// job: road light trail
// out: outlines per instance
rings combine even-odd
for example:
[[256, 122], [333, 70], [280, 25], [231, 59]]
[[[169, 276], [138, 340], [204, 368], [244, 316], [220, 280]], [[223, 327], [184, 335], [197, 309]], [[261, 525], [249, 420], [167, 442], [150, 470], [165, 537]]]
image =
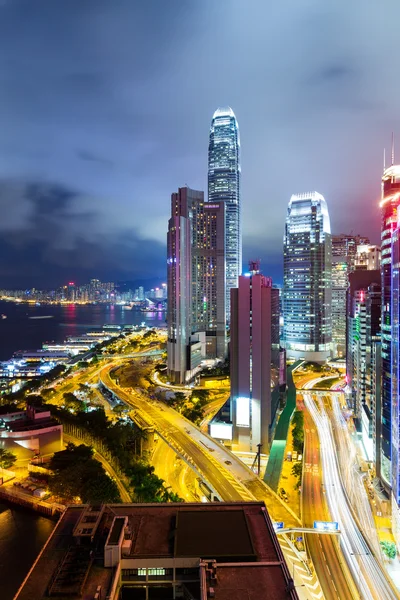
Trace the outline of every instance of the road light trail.
[[322, 404], [317, 408], [310, 393], [304, 392], [304, 401], [317, 427], [321, 442], [321, 450], [323, 465], [323, 470], [326, 493], [332, 518], [339, 523], [339, 527], [342, 532], [341, 537], [341, 547], [347, 563], [358, 586], [360, 597], [366, 600], [395, 600], [399, 597], [390, 584], [379, 562], [371, 551], [370, 547], [358, 527], [351, 511], [348, 498], [343, 488], [336, 457], [336, 453], [330, 421]]

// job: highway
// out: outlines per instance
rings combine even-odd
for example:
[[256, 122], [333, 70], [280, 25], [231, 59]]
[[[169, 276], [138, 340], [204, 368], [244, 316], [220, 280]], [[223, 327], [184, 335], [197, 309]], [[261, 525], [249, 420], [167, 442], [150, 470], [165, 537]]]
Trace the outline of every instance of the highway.
[[175, 451], [160, 438], [159, 438], [151, 458], [151, 463], [155, 469], [156, 475], [165, 481], [166, 487], [170, 487], [176, 493], [186, 502], [197, 502], [199, 499], [194, 492], [196, 476], [192, 469], [177, 455]]
[[349, 500], [342, 484], [331, 425], [322, 400], [317, 404], [313, 401], [312, 392], [303, 392], [305, 406], [309, 411], [318, 431], [319, 437], [323, 442], [320, 449], [322, 457], [323, 475], [325, 489], [331, 516], [333, 520], [338, 522], [341, 532], [341, 548], [358, 589], [359, 597], [368, 600], [395, 600], [400, 597], [392, 586], [382, 566], [372, 551], [371, 547], [362, 534], [353, 515]]
[[[302, 524], [293, 511], [246, 466], [232, 453], [194, 425], [173, 409], [158, 401], [150, 399], [138, 390], [129, 392], [117, 385], [110, 376], [110, 372], [116, 365], [111, 364], [103, 368], [100, 374], [100, 381], [116, 396], [123, 402], [137, 410], [153, 423], [155, 429], [161, 437], [179, 453], [184, 459], [214, 491], [219, 499], [225, 501], [252, 501], [256, 500], [264, 502], [273, 521], [283, 521], [286, 527], [297, 527]], [[309, 573], [287, 537], [281, 540], [281, 546], [286, 558], [289, 562], [290, 568], [296, 576], [298, 595], [303, 600], [321, 600], [323, 595], [320, 585], [315, 575]], [[184, 479], [181, 485], [186, 486]]]
[[[319, 440], [315, 425], [308, 410], [303, 410], [305, 436], [302, 490], [302, 517], [304, 527], [313, 527], [314, 520], [332, 521], [323, 491], [322, 484]], [[348, 587], [352, 585], [351, 577], [346, 567], [341, 553], [337, 548], [338, 543], [336, 538], [326, 535], [306, 534], [306, 543], [324, 593], [326, 600], [353, 600], [353, 595]]]
[[300, 526], [300, 521], [287, 505], [271, 490], [239, 459], [227, 449], [194, 425], [173, 409], [156, 400], [151, 400], [138, 391], [128, 392], [116, 384], [110, 376], [110, 372], [116, 365], [108, 365], [101, 370], [100, 377], [102, 383], [124, 402], [150, 417], [157, 432], [181, 454], [188, 462], [211, 486], [220, 498], [227, 501], [249, 501], [260, 500], [265, 502], [272, 519], [276, 521], [284, 521], [287, 526]]

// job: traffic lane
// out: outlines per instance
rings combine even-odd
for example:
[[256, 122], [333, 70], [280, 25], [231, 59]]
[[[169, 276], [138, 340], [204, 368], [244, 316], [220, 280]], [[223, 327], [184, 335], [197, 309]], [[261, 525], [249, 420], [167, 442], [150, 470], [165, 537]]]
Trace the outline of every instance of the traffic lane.
[[216, 467], [202, 449], [195, 443], [191, 437], [175, 426], [163, 416], [159, 415], [159, 410], [143, 400], [137, 394], [133, 399], [125, 392], [120, 388], [108, 377], [105, 380], [106, 385], [114, 390], [116, 394], [128, 404], [133, 407], [142, 411], [149, 415], [157, 426], [157, 430], [165, 436], [173, 437], [176, 442], [182, 449], [184, 453], [191, 457], [200, 473], [211, 485], [215, 490], [224, 500], [237, 501], [249, 500], [248, 492], [244, 490], [240, 492], [238, 487], [234, 486], [227, 481], [226, 475], [223, 471], [223, 467]]
[[[311, 465], [310, 470], [305, 470], [303, 478], [303, 516], [304, 526], [313, 527], [314, 520], [331, 521], [325, 497], [322, 491], [322, 485], [319, 443], [319, 438], [313, 421], [307, 410], [304, 410], [304, 423], [306, 440], [305, 449], [305, 464]], [[327, 600], [352, 600], [353, 597], [349, 589], [337, 548], [335, 539], [328, 536], [321, 536], [309, 533], [306, 537], [306, 543]]]
[[[205, 479], [212, 485], [211, 477], [216, 476], [216, 492], [224, 484], [221, 479], [226, 479], [234, 482], [234, 486], [230, 486], [230, 494], [233, 487], [241, 493], [235, 494], [232, 500], [239, 501], [263, 501], [266, 505], [272, 519], [276, 521], [284, 521], [289, 526], [299, 526], [300, 521], [264, 483], [233, 455], [208, 436], [204, 434], [175, 411], [157, 400], [150, 400], [141, 394], [135, 393], [135, 398], [116, 385], [109, 376], [110, 367], [105, 367], [100, 375], [106, 386], [114, 388], [115, 393], [121, 397], [128, 404], [135, 406], [145, 413], [153, 416], [154, 422], [163, 416], [168, 423], [162, 422], [161, 434], [168, 435], [168, 426], [175, 426], [179, 422], [179, 434], [184, 430], [187, 435], [186, 441], [194, 443], [197, 452], [199, 447], [208, 465], [217, 463], [217, 471], [203, 471]], [[221, 455], [225, 453], [221, 460], [223, 464], [227, 458], [233, 465], [226, 467], [216, 460], [217, 455]], [[191, 456], [191, 445], [187, 450], [187, 454]], [[198, 457], [196, 452], [196, 461]]]

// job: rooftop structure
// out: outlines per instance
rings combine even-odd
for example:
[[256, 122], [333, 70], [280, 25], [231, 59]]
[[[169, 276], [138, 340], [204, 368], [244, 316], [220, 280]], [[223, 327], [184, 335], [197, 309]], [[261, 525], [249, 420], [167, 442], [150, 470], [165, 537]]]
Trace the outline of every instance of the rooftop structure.
[[106, 505], [102, 507], [70, 506], [61, 518], [16, 596], [15, 600], [38, 600], [54, 596], [58, 598], [133, 598], [207, 600], [213, 598], [217, 600], [257, 600], [262, 597], [278, 600], [296, 600], [298, 597], [281, 551], [269, 516], [263, 503], [182, 504], [147, 504]]

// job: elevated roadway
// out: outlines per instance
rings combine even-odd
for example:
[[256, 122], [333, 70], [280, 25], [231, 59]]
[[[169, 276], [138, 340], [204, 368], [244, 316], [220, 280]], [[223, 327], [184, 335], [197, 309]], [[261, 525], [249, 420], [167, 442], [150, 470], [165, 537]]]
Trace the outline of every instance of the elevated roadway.
[[[100, 372], [100, 382], [123, 402], [146, 415], [154, 424], [154, 428], [162, 439], [176, 451], [213, 491], [216, 497], [224, 501], [247, 501], [258, 500], [264, 502], [273, 521], [283, 521], [286, 527], [300, 527], [301, 522], [292, 510], [254, 473], [234, 455], [174, 410], [159, 401], [150, 399], [137, 390], [129, 392], [117, 385], [110, 376], [110, 371], [117, 365], [109, 365]], [[302, 581], [298, 592], [301, 600], [321, 600], [323, 593], [315, 575], [303, 562], [293, 544], [287, 537], [280, 543], [286, 558], [296, 574], [296, 579]]]

